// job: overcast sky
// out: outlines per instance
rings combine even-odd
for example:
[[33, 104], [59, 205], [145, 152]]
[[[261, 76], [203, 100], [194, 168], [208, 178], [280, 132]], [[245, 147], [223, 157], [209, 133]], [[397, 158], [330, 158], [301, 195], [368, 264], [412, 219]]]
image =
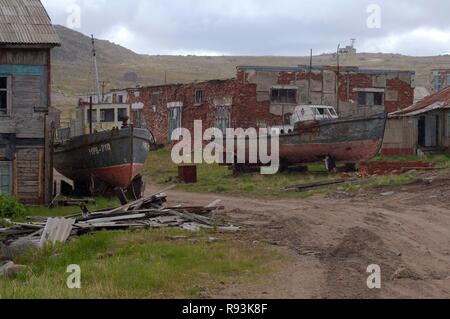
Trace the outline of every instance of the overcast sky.
[[[268, 0], [42, 0], [55, 24], [65, 25], [86, 34], [94, 33], [97, 38], [106, 39], [124, 46], [140, 53], [153, 54], [241, 55], [308, 55], [310, 47], [317, 53], [336, 51], [337, 44], [348, 45], [351, 37], [357, 39], [356, 45], [359, 51], [398, 53], [410, 55], [437, 55], [450, 53], [450, 0]], [[77, 8], [80, 8], [80, 19], [78, 19]]]

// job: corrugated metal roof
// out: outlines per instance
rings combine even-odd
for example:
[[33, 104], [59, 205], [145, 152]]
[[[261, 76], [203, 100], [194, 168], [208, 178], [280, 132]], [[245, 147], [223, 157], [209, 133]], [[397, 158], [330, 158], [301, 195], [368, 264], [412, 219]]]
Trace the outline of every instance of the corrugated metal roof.
[[446, 109], [450, 108], [450, 87], [448, 87], [434, 94], [428, 96], [418, 102], [407, 108], [400, 111], [395, 112], [390, 115], [392, 117], [413, 116], [430, 112], [435, 110], [442, 109]]
[[0, 0], [0, 44], [18, 44], [47, 45], [60, 45], [60, 40], [43, 5], [40, 0]]

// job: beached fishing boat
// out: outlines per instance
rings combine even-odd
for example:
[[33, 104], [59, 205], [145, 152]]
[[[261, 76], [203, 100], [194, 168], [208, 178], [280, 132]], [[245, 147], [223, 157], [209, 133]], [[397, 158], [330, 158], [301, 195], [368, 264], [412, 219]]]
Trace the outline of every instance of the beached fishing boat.
[[[269, 128], [269, 136], [261, 136], [257, 138], [268, 138], [268, 143], [270, 147], [272, 138], [279, 138], [279, 145], [280, 163], [282, 167], [299, 164], [308, 164], [324, 161], [331, 170], [339, 163], [352, 165], [369, 160], [377, 155], [382, 147], [387, 119], [387, 113], [376, 114], [367, 116], [355, 116], [343, 118], [339, 118], [332, 107], [316, 106], [298, 106], [292, 118], [291, 125]], [[238, 137], [234, 142], [235, 146], [230, 146], [230, 140], [225, 140], [226, 153], [234, 152], [236, 162], [234, 166], [239, 168], [238, 162], [248, 163], [250, 138], [246, 138], [246, 147], [245, 158], [240, 158], [237, 151]]]
[[154, 149], [155, 143], [154, 137], [149, 130], [130, 126], [125, 128], [112, 130], [74, 137], [70, 139], [56, 143], [54, 146], [54, 166], [57, 171], [63, 175], [73, 180], [77, 188], [90, 189], [93, 177], [105, 183], [112, 188], [119, 187], [126, 190], [142, 170], [150, 149]]

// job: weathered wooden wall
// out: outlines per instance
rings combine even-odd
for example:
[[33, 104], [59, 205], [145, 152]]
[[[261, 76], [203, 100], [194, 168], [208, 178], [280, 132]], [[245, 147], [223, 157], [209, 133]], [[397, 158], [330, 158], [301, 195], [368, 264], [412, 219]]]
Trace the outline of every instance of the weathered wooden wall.
[[14, 136], [14, 143], [13, 148], [15, 152], [13, 160], [13, 195], [18, 197], [23, 202], [33, 204], [41, 204], [49, 200], [51, 195], [52, 174], [50, 148], [48, 137], [49, 126], [46, 122], [46, 112], [50, 104], [50, 49], [0, 48], [0, 76], [9, 76], [11, 85], [10, 92], [11, 110], [9, 115], [0, 117], [0, 135], [7, 136]]

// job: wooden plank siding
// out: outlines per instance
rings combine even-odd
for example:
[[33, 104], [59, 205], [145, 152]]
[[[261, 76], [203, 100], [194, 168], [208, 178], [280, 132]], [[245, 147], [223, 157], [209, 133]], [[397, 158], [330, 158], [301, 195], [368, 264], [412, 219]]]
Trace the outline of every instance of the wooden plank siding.
[[14, 145], [15, 152], [12, 161], [12, 193], [22, 202], [28, 204], [43, 204], [51, 200], [52, 173], [50, 147], [49, 134], [45, 131], [49, 128], [46, 123], [47, 117], [45, 110], [48, 110], [50, 101], [50, 49], [22, 48], [0, 48], [0, 76], [7, 76], [10, 80], [10, 113], [6, 116], [0, 116], [0, 135], [16, 137], [10, 141], [17, 141], [17, 145]]
[[29, 204], [43, 204], [43, 186], [44, 164], [43, 159], [44, 149], [21, 149], [17, 151], [16, 160], [17, 164], [17, 197], [21, 199], [22, 202]]

